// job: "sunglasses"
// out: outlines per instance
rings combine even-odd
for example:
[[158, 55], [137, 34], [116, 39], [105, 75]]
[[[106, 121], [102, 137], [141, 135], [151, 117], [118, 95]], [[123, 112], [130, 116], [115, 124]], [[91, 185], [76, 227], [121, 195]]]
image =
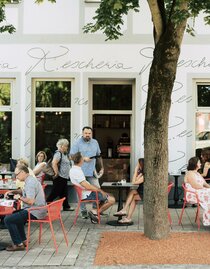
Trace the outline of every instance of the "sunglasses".
[[22, 171], [23, 170], [20, 171], [16, 174], [15, 175], [16, 178]]

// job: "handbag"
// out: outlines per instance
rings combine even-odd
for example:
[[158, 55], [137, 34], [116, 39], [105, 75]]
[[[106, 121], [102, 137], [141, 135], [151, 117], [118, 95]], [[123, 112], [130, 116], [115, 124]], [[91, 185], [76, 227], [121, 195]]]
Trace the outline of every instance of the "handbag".
[[[48, 178], [49, 180], [49, 178], [53, 179], [55, 178], [55, 174], [52, 164], [53, 158], [52, 158], [45, 164], [47, 165], [43, 168], [42, 172], [43, 171]], [[54, 153], [59, 152], [60, 152], [60, 159], [58, 165], [58, 170], [60, 169], [60, 165], [62, 160], [62, 153], [59, 151], [57, 151]]]

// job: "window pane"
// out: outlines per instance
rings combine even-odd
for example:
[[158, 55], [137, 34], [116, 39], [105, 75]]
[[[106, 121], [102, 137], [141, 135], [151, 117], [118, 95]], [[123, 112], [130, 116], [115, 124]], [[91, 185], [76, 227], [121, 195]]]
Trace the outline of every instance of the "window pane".
[[206, 130], [210, 130], [210, 113], [197, 112], [196, 115], [196, 134]]
[[198, 93], [197, 91], [198, 99], [198, 106], [205, 107], [210, 107], [210, 85], [198, 85], [197, 89]]
[[36, 152], [47, 148], [51, 150], [53, 153], [56, 149], [56, 144], [59, 138], [66, 138], [70, 143], [70, 112], [36, 112]]
[[10, 94], [11, 84], [9, 83], [0, 83], [0, 106], [9, 106], [10, 104]]
[[9, 163], [9, 158], [11, 158], [11, 148], [12, 124], [12, 113], [10, 112], [0, 112], [0, 146], [1, 144], [0, 153], [0, 162], [3, 163]]
[[200, 157], [201, 154], [201, 150], [204, 148], [210, 148], [210, 113], [206, 113], [198, 112], [196, 114], [196, 152], [196, 156]]
[[132, 85], [99, 85], [95, 84], [94, 86], [93, 84], [93, 110], [132, 110]]
[[36, 81], [36, 107], [71, 107], [71, 82], [69, 81]]
[[18, 4], [20, 1], [21, 0], [6, 0], [6, 4]]

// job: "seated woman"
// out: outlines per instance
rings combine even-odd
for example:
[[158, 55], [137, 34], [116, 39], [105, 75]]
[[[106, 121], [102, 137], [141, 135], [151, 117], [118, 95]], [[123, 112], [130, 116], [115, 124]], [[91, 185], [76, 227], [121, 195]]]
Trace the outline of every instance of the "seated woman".
[[114, 214], [114, 216], [127, 216], [121, 220], [119, 220], [119, 223], [124, 223], [124, 224], [133, 222], [132, 221], [132, 216], [136, 206], [136, 203], [141, 200], [140, 194], [142, 194], [142, 184], [144, 181], [144, 176], [143, 178], [144, 172], [144, 159], [142, 158], [140, 158], [135, 168], [134, 174], [132, 179], [132, 183], [140, 186], [137, 189], [133, 190], [130, 191], [126, 200], [126, 202], [122, 210], [119, 211]]
[[42, 171], [44, 170], [42, 169], [46, 167], [46, 163], [47, 157], [45, 152], [43, 151], [39, 151], [36, 156], [36, 160], [37, 162], [33, 170], [34, 173], [36, 177], [40, 182], [42, 185], [43, 181], [43, 176], [46, 174]]
[[201, 174], [206, 180], [207, 178], [210, 179], [210, 150], [208, 149], [203, 149], [201, 152], [202, 166], [201, 164], [202, 168], [201, 166], [202, 169], [201, 170]]
[[[185, 176], [184, 181], [187, 189], [193, 191], [197, 193], [199, 198], [201, 207], [204, 209], [203, 216], [203, 225], [208, 226], [210, 225], [210, 213], [209, 209], [210, 205], [210, 185], [207, 184], [205, 180], [200, 174], [198, 171], [200, 169], [201, 165], [200, 161], [198, 157], [193, 157], [189, 160], [188, 164], [187, 169], [188, 170]], [[186, 198], [188, 202], [195, 203], [195, 198], [191, 193], [187, 193], [187, 194]]]

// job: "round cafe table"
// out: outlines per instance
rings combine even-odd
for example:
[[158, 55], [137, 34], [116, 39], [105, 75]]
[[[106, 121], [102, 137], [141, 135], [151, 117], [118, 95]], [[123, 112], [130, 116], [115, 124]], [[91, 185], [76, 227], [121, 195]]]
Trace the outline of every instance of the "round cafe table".
[[[135, 188], [139, 187], [138, 186], [133, 184], [129, 182], [124, 183], [122, 184], [115, 182], [104, 182], [102, 185], [102, 187], [108, 188], [107, 187], [115, 189], [119, 190], [118, 191], [118, 206], [117, 211], [119, 211], [123, 208], [122, 191], [129, 189], [132, 187]], [[107, 224], [113, 226], [126, 226], [133, 225], [133, 222], [127, 223], [121, 223], [118, 221], [122, 219], [122, 216], [118, 216], [118, 219], [116, 220], [111, 220], [106, 223]]]

